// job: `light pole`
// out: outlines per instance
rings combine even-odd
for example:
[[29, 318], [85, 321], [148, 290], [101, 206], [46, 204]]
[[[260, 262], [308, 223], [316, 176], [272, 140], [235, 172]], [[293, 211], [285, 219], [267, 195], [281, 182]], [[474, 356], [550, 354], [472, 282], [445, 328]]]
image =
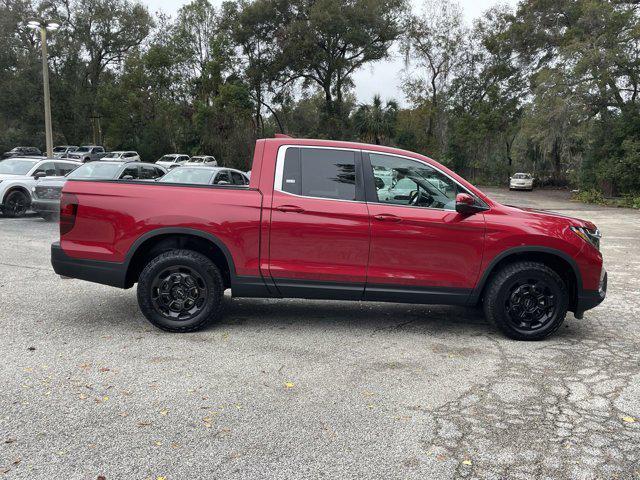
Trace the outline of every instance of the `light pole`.
[[56, 21], [40, 19], [42, 20], [32, 20], [28, 22], [29, 28], [40, 29], [42, 49], [42, 62], [43, 76], [44, 96], [45, 118], [45, 125], [46, 147], [47, 157], [53, 157], [53, 142], [52, 133], [51, 110], [49, 84], [49, 74], [48, 63], [47, 44], [46, 31], [49, 30], [53, 31], [59, 28], [60, 24]]

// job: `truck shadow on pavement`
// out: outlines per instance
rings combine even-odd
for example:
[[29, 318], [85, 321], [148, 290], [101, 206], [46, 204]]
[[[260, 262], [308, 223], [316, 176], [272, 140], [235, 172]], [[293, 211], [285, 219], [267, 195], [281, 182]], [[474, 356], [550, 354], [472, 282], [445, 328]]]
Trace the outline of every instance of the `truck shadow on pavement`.
[[[451, 336], [486, 336], [507, 340], [493, 325], [486, 320], [481, 308], [432, 305], [290, 299], [261, 299], [231, 298], [227, 295], [224, 300], [223, 317], [198, 333], [205, 337], [228, 330], [299, 330], [338, 331], [360, 333], [406, 333]], [[101, 332], [107, 330], [138, 331], [142, 327], [147, 331], [164, 333], [147, 322], [138, 308], [136, 295], [106, 288], [98, 308], [93, 303], [81, 301], [75, 305], [75, 312], [68, 316], [63, 321], [75, 324], [80, 319]], [[592, 337], [596, 331], [587, 317], [583, 320], [575, 320], [569, 312], [565, 324], [551, 337], [555, 340], [568, 339], [578, 341]]]

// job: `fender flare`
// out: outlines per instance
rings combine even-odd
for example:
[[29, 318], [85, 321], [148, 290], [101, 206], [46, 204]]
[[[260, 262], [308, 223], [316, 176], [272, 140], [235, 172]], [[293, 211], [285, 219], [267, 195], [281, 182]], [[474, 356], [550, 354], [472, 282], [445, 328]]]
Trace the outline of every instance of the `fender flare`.
[[211, 233], [196, 229], [184, 227], [166, 227], [155, 229], [145, 233], [136, 239], [129, 249], [125, 257], [124, 266], [128, 273], [130, 263], [140, 246], [146, 241], [158, 236], [175, 234], [182, 235], [189, 235], [198, 237], [210, 241], [220, 249], [223, 253], [229, 266], [230, 275], [232, 283], [234, 283], [236, 276], [235, 264], [232, 255], [224, 243], [217, 237]]
[[553, 255], [560, 258], [568, 263], [571, 267], [576, 279], [576, 295], [580, 295], [583, 289], [582, 277], [578, 266], [575, 260], [568, 254], [560, 250], [548, 247], [540, 246], [521, 246], [508, 249], [502, 252], [494, 258], [483, 272], [477, 284], [469, 298], [469, 304], [473, 305], [478, 302], [486, 284], [490, 276], [494, 271], [499, 262], [510, 256], [525, 253], [543, 253]]

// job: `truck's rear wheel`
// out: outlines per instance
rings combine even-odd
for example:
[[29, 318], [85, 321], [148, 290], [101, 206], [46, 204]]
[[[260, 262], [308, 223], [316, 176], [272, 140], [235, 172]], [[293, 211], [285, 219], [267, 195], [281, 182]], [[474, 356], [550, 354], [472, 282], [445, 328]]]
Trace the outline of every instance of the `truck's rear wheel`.
[[569, 299], [566, 285], [555, 271], [541, 263], [524, 261], [508, 265], [497, 273], [492, 279], [483, 298], [483, 304], [486, 317], [491, 321], [508, 337], [519, 340], [540, 340], [556, 332], [565, 319]]
[[170, 332], [189, 332], [198, 330], [218, 319], [221, 315], [223, 294], [224, 290], [222, 277], [218, 268], [209, 258], [197, 252], [189, 250], [170, 250], [152, 259], [145, 267], [139, 277], [137, 292], [139, 305], [146, 318], [157, 327]]

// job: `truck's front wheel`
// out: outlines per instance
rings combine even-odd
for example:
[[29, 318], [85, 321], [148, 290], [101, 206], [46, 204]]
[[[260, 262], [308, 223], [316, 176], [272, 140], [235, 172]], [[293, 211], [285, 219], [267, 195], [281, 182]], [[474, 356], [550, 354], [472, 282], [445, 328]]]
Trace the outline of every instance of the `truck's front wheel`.
[[139, 277], [137, 292], [139, 305], [146, 318], [157, 327], [170, 332], [189, 332], [198, 330], [218, 319], [221, 315], [223, 294], [224, 290], [222, 277], [218, 268], [209, 258], [197, 252], [189, 250], [170, 250], [152, 259], [145, 267]]
[[546, 265], [537, 262], [523, 261], [508, 265], [498, 272], [492, 279], [485, 293], [483, 300], [485, 315], [491, 321], [508, 337], [519, 340], [540, 340], [556, 332], [564, 321], [568, 306], [568, 293], [566, 285], [557, 273]]

